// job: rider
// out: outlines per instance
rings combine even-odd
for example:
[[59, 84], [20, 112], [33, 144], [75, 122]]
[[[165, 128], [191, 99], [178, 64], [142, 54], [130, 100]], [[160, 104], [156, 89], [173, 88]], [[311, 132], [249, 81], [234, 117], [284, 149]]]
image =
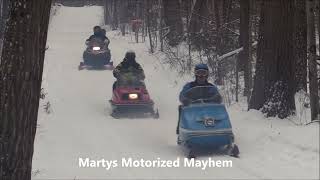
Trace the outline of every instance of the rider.
[[195, 81], [190, 82], [185, 85], [180, 93], [179, 99], [180, 101], [183, 105], [187, 105], [189, 103], [187, 98], [184, 95], [188, 90], [194, 87], [201, 86], [211, 86], [210, 91], [212, 93], [213, 97], [213, 101], [217, 102], [215, 103], [220, 103], [222, 102], [222, 98], [218, 91], [217, 87], [214, 85], [208, 82], [209, 69], [207, 65], [202, 63], [196, 65], [194, 70], [195, 76]]
[[105, 34], [105, 30], [103, 29], [99, 26], [94, 26], [93, 30], [94, 34], [89, 37], [86, 41], [86, 44], [93, 39], [96, 38], [100, 39], [108, 44], [109, 44], [110, 41], [109, 40], [106, 36]]
[[145, 79], [145, 75], [143, 70], [140, 64], [136, 62], [135, 56], [136, 58], [135, 52], [130, 50], [126, 52], [125, 57], [121, 63], [113, 70], [113, 74], [116, 79], [117, 77], [117, 80], [113, 85], [113, 90], [115, 89], [117, 81], [118, 81], [121, 75], [125, 74], [126, 73], [133, 73], [139, 80], [143, 80]]
[[110, 42], [109, 38], [106, 36], [106, 30], [105, 29], [101, 29], [100, 34], [101, 32], [101, 35], [104, 40], [104, 41], [107, 45], [107, 48]]
[[[217, 103], [222, 103], [222, 97], [218, 91], [217, 87], [214, 85], [208, 82], [209, 69], [207, 65], [202, 63], [196, 65], [194, 70], [195, 76], [195, 80], [186, 84], [183, 88], [181, 92], [180, 91], [179, 99], [183, 106], [189, 105], [190, 101], [189, 99], [185, 97], [185, 93], [189, 91], [188, 90], [195, 87], [204, 86], [208, 86], [213, 87], [208, 91], [213, 94], [211, 95], [213, 96], [212, 100]], [[178, 124], [176, 130], [176, 134], [179, 134], [179, 123], [180, 119], [181, 105], [179, 107], [179, 117]]]

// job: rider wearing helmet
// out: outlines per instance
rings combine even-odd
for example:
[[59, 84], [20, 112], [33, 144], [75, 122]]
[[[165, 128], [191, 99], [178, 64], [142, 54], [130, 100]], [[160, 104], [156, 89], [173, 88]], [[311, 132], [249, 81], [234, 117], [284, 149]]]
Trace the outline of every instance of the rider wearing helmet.
[[94, 38], [101, 38], [101, 27], [99, 26], [94, 26], [93, 31], [93, 35], [92, 35], [85, 41], [89, 41], [93, 39]]
[[[119, 79], [121, 75], [128, 73], [132, 74], [140, 80], [144, 80], [145, 79], [145, 75], [143, 70], [140, 64], [136, 62], [136, 57], [135, 52], [130, 50], [126, 52], [125, 57], [122, 62], [118, 65], [116, 67], [113, 71], [113, 74], [115, 78]], [[116, 83], [116, 81], [113, 85], [113, 89], [115, 89]]]
[[105, 35], [105, 30], [103, 29], [99, 26], [94, 26], [93, 31], [93, 35], [90, 36], [86, 41], [86, 42], [90, 41], [95, 38], [98, 38], [102, 40], [102, 41], [106, 41], [107, 39], [107, 42], [105, 43], [109, 44], [109, 40]]
[[[190, 100], [185, 97], [185, 93], [188, 92], [189, 89], [200, 86], [211, 86], [210, 93], [212, 93], [213, 99], [213, 101], [217, 103], [221, 103], [222, 102], [222, 98], [216, 86], [208, 82], [209, 69], [207, 65], [205, 64], [197, 64], [195, 67], [194, 71], [195, 75], [195, 80], [186, 84], [180, 93], [179, 98], [180, 101], [184, 106], [189, 104], [190, 102], [188, 101]], [[181, 105], [179, 107], [179, 115], [178, 124], [176, 130], [176, 134], [179, 134], [179, 123], [180, 119]]]
[[187, 105], [189, 103], [187, 98], [184, 97], [184, 94], [190, 89], [197, 86], [212, 86], [212, 93], [214, 97], [214, 101], [218, 103], [220, 103], [222, 102], [222, 98], [218, 91], [217, 87], [214, 85], [208, 82], [209, 69], [207, 65], [202, 63], [196, 65], [194, 70], [195, 76], [195, 81], [190, 82], [185, 85], [180, 93], [179, 99], [180, 101], [183, 105]]
[[100, 34], [101, 32], [101, 36], [104, 40], [104, 41], [107, 45], [108, 46], [110, 42], [109, 38], [106, 36], [106, 30], [105, 29], [101, 29]]

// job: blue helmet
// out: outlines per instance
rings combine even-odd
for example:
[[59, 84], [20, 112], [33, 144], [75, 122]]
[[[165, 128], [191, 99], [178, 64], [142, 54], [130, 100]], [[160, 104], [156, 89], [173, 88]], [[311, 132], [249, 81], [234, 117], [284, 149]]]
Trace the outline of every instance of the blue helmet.
[[207, 70], [208, 72], [209, 69], [207, 65], [208, 64], [200, 63], [196, 65], [194, 70], [196, 71], [197, 70], [204, 69], [202, 70]]

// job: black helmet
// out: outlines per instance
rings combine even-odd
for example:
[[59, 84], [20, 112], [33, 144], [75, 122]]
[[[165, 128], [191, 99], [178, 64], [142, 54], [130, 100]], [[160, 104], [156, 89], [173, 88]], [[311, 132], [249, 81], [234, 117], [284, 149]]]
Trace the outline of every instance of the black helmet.
[[93, 30], [95, 34], [100, 32], [101, 31], [101, 27], [99, 26], [94, 26]]
[[135, 58], [136, 56], [134, 51], [130, 50], [126, 52], [125, 57], [127, 60], [135, 60]]

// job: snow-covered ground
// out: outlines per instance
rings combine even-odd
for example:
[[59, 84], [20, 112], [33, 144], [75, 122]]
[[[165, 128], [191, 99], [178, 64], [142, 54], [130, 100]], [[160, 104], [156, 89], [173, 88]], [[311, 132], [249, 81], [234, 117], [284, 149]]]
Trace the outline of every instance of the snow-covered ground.
[[[34, 179], [160, 179], [229, 179], [233, 178], [248, 179], [319, 179], [319, 124], [315, 123], [305, 126], [298, 126], [288, 120], [282, 120], [275, 118], [265, 119], [261, 113], [257, 111], [247, 112], [244, 103], [234, 104], [228, 108], [236, 137], [236, 142], [241, 150], [240, 159], [220, 155], [212, 154], [198, 158], [205, 161], [210, 157], [216, 160], [232, 160], [232, 167], [219, 168], [211, 167], [202, 170], [196, 167], [158, 168], [138, 168], [116, 167], [109, 170], [102, 168], [80, 168], [78, 159], [87, 157], [92, 159], [119, 160], [131, 157], [137, 159], [154, 160], [159, 157], [163, 160], [174, 160], [179, 157], [184, 159], [184, 155], [176, 143], [176, 136], [175, 131], [177, 119], [178, 94], [183, 84], [191, 79], [187, 77], [181, 77], [161, 63], [153, 56], [148, 53], [148, 49], [144, 43], [137, 44], [132, 42], [129, 37], [123, 37], [117, 32], [107, 32], [111, 42], [110, 47], [114, 63], [119, 64], [128, 49], [136, 50], [137, 60], [143, 66], [146, 76], [146, 85], [160, 112], [160, 119], [114, 119], [109, 116], [110, 107], [107, 101], [111, 96], [112, 84], [114, 80], [111, 71], [78, 71], [77, 67], [82, 57], [85, 39], [91, 34], [93, 26], [102, 23], [103, 8], [99, 7], [89, 7], [75, 8], [62, 6], [57, 10], [56, 14], [51, 20], [47, 44], [49, 48], [46, 54], [43, 87], [47, 94], [45, 99], [41, 101], [41, 106], [39, 110], [39, 125], [36, 137], [33, 164]], [[49, 102], [51, 111], [48, 115], [42, 106]]]

